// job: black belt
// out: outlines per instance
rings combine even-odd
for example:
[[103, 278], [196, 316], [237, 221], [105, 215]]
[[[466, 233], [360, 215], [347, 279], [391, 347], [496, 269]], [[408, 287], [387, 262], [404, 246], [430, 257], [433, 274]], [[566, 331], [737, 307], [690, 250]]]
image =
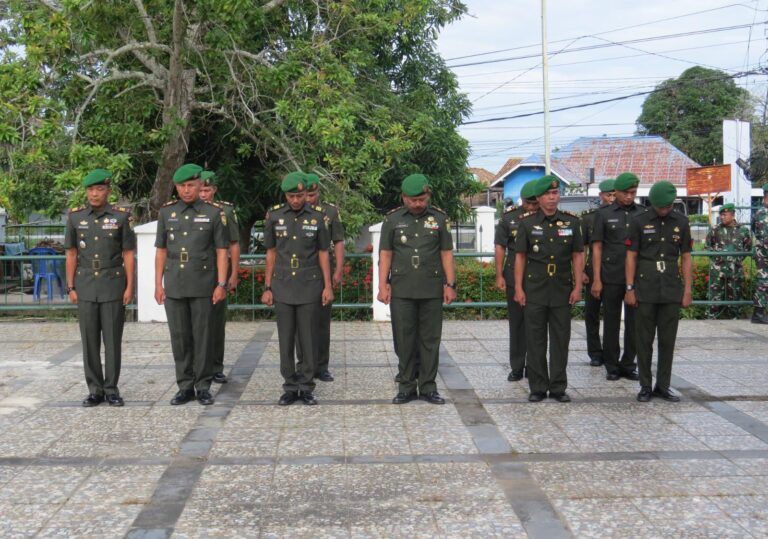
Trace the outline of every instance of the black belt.
[[81, 269], [85, 269], [98, 270], [111, 268], [115, 267], [119, 267], [123, 265], [123, 260], [121, 257], [120, 259], [103, 261], [99, 259], [87, 259], [80, 257], [78, 259], [78, 265]]
[[179, 253], [168, 253], [167, 258], [174, 260], [179, 260], [182, 262], [188, 262], [191, 260], [206, 261], [210, 260], [208, 255], [196, 255], [190, 256], [189, 252], [184, 251]]

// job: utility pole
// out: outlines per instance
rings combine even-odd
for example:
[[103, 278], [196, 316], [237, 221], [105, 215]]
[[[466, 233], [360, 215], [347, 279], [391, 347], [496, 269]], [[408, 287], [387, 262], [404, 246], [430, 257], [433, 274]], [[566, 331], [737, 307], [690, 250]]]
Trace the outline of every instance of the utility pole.
[[551, 164], [551, 156], [550, 126], [549, 109], [548, 72], [547, 32], [546, 5], [546, 0], [541, 0], [542, 52], [543, 80], [543, 98], [544, 120], [545, 159], [545, 174], [550, 174]]

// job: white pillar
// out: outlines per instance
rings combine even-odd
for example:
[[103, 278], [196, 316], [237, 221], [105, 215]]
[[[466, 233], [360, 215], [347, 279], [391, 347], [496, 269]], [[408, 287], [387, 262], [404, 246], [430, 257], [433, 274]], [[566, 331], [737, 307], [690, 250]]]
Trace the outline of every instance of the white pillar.
[[136, 227], [135, 231], [137, 239], [137, 271], [136, 292], [138, 307], [138, 322], [167, 322], [164, 306], [157, 304], [154, 298], [154, 280], [155, 270], [154, 266], [155, 256], [155, 249], [154, 245], [156, 236], [157, 222], [153, 221]]
[[[477, 252], [494, 252], [495, 219], [496, 209], [488, 206], [480, 206], [474, 209], [475, 217], [475, 235], [476, 239], [475, 243]], [[479, 260], [483, 260], [488, 257], [480, 257]]]
[[[723, 120], [723, 164], [731, 164], [731, 193], [724, 193], [724, 203], [733, 203], [737, 206], [751, 206], [751, 195], [752, 185], [745, 175], [741, 168], [736, 165], [736, 160], [740, 158], [748, 162], [751, 156], [750, 139], [750, 123], [737, 120]], [[736, 211], [737, 220], [742, 224], [751, 222], [751, 210], [741, 209]]]
[[391, 315], [389, 306], [377, 300], [377, 296], [379, 287], [379, 274], [378, 270], [379, 264], [379, 248], [383, 221], [368, 227], [372, 237], [371, 242], [373, 247], [372, 256], [372, 266], [373, 316], [373, 321], [382, 321], [387, 322], [391, 321]]

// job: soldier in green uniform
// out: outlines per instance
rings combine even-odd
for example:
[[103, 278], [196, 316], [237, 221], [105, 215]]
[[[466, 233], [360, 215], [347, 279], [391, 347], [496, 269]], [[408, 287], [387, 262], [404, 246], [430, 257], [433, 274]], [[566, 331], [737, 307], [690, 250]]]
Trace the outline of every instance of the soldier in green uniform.
[[[735, 256], [714, 256], [710, 260], [708, 295], [709, 301], [722, 301], [742, 299], [744, 284], [744, 277], [743, 258]], [[733, 203], [722, 205], [720, 209], [720, 223], [709, 231], [706, 238], [706, 245], [709, 250], [723, 252], [752, 251], [752, 238], [748, 228], [737, 223], [735, 216], [735, 207]], [[712, 305], [709, 309], [709, 318], [715, 319], [720, 318], [735, 319], [739, 318], [739, 307]]]
[[607, 373], [606, 380], [617, 380], [622, 377], [632, 380], [638, 380], [635, 361], [636, 355], [634, 322], [635, 310], [624, 307], [624, 350], [620, 358], [619, 338], [621, 329], [621, 312], [625, 290], [625, 279], [624, 264], [627, 248], [626, 241], [632, 217], [645, 210], [644, 206], [634, 203], [640, 179], [632, 173], [624, 172], [617, 177], [614, 184], [616, 202], [597, 211], [591, 242], [593, 266], [593, 278], [591, 293], [596, 298], [601, 298], [604, 310], [603, 334], [603, 358]]
[[[90, 394], [81, 402], [84, 407], [96, 406], [105, 400], [112, 406], [123, 406], [124, 402], [119, 393], [118, 384], [121, 367], [121, 345], [124, 323], [125, 305], [131, 302], [134, 294], [136, 239], [132, 229], [133, 222], [129, 210], [109, 204], [111, 173], [103, 169], [97, 169], [88, 174], [82, 182], [87, 194], [88, 206], [72, 209], [67, 216], [64, 246], [66, 251], [66, 282], [70, 301], [78, 305], [78, 316], [82, 342], [85, 376]], [[105, 365], [102, 371], [100, 348], [102, 338], [105, 346]]]
[[768, 182], [762, 186], [764, 192], [763, 205], [752, 217], [751, 228], [755, 238], [754, 253], [756, 265], [756, 279], [754, 297], [754, 309], [751, 323], [768, 324]]
[[[307, 202], [310, 206], [321, 207], [325, 215], [325, 222], [329, 230], [333, 255], [331, 259], [332, 285], [337, 288], [342, 282], [345, 252], [344, 239], [344, 231], [338, 209], [334, 204], [319, 201], [320, 186], [319, 177], [312, 172], [306, 175], [307, 191]], [[316, 355], [316, 363], [314, 377], [325, 382], [330, 382], [334, 380], [333, 376], [329, 370], [330, 348], [330, 333], [332, 302], [321, 307], [317, 331], [318, 349]], [[297, 355], [297, 363], [302, 363], [303, 357], [300, 343], [297, 339], [296, 351]]]
[[[227, 302], [226, 298], [214, 306], [212, 323], [213, 329], [212, 341], [213, 383], [227, 383], [227, 378], [223, 371], [224, 367], [225, 332], [227, 313]], [[239, 228], [234, 207], [231, 203], [223, 201], [217, 201], [223, 210], [226, 217], [227, 236], [229, 241], [229, 272], [227, 282], [227, 289], [230, 294], [234, 292], [239, 282], [240, 255], [241, 251], [239, 241]], [[203, 171], [200, 176], [203, 183], [200, 192], [200, 197], [203, 201], [213, 203], [218, 190], [215, 173], [211, 171]]]
[[532, 192], [537, 181], [533, 180], [523, 185], [520, 192], [521, 200], [521, 207], [511, 206], [506, 209], [495, 228], [495, 254], [496, 284], [497, 288], [506, 292], [509, 329], [509, 359], [511, 371], [508, 376], [508, 381], [518, 381], [522, 379], [525, 373], [526, 344], [525, 339], [525, 331], [522, 308], [514, 299], [514, 282], [515, 242], [518, 230], [520, 217], [526, 212], [534, 212], [538, 210], [538, 202]]
[[599, 194], [600, 204], [599, 208], [590, 210], [581, 214], [582, 232], [586, 253], [586, 258], [583, 281], [587, 291], [584, 297], [585, 305], [584, 317], [587, 341], [587, 349], [591, 366], [600, 366], [604, 364], [602, 347], [599, 330], [600, 324], [600, 313], [602, 301], [600, 297], [593, 296], [589, 290], [593, 275], [592, 254], [590, 243], [594, 228], [597, 209], [605, 207], [613, 203], [615, 199], [614, 179], [606, 179], [599, 184]]
[[176, 171], [173, 177], [179, 199], [170, 201], [160, 209], [157, 223], [155, 269], [155, 298], [158, 304], [164, 305], [167, 316], [179, 390], [171, 401], [171, 405], [182, 405], [195, 398], [203, 405], [213, 404], [214, 400], [209, 390], [213, 374], [213, 362], [212, 357], [214, 332], [211, 322], [215, 305], [226, 300], [228, 257], [227, 217], [220, 206], [203, 201], [200, 197], [202, 167], [192, 164], [185, 164]]
[[[329, 256], [330, 238], [322, 207], [307, 204], [306, 175], [300, 172], [291, 172], [281, 182], [281, 188], [286, 198], [286, 203], [276, 205], [265, 215], [264, 240], [267, 251], [265, 278], [265, 290], [262, 296], [262, 302], [268, 305], [275, 305], [280, 351], [280, 368], [284, 381], [284, 393], [279, 400], [278, 405], [289, 405], [299, 399], [308, 405], [318, 404], [313, 394], [317, 346], [317, 321], [322, 307], [330, 304], [333, 300]], [[295, 355], [297, 335], [303, 354], [303, 361], [297, 365]]]
[[[666, 180], [653, 185], [648, 196], [652, 207], [634, 217], [630, 225], [629, 245], [626, 257], [626, 304], [637, 309], [636, 328], [638, 362], [641, 389], [636, 399], [641, 402], [648, 402], [653, 395], [672, 402], [679, 401], [679, 397], [670, 390], [671, 373], [680, 309], [688, 307], [692, 301], [692, 242], [689, 223], [687, 217], [673, 209], [676, 192], [675, 186]], [[652, 392], [652, 361], [654, 336], [658, 332], [658, 359], [656, 384]]]
[[[560, 198], [559, 180], [550, 174], [539, 179], [533, 192], [539, 203], [538, 211], [525, 214], [521, 218], [516, 240], [515, 285], [515, 300], [523, 307], [526, 333], [528, 378], [530, 390], [529, 401], [538, 403], [548, 395], [559, 402], [569, 402], [566, 373], [571, 327], [570, 307], [581, 299], [584, 253], [580, 219], [573, 214], [558, 209]], [[549, 340], [549, 369], [547, 365], [547, 344]]]
[[[412, 174], [404, 179], [401, 185], [403, 205], [387, 213], [382, 227], [380, 249], [378, 301], [391, 306], [392, 325], [399, 363], [399, 390], [393, 400], [393, 404], [404, 404], [418, 397], [434, 404], [445, 404], [444, 400], [437, 390], [436, 381], [442, 325], [442, 303], [450, 304], [456, 297], [455, 269], [453, 259], [453, 244], [448, 217], [443, 211], [429, 205], [431, 194], [427, 178], [421, 174]], [[417, 348], [420, 364], [416, 374]]]

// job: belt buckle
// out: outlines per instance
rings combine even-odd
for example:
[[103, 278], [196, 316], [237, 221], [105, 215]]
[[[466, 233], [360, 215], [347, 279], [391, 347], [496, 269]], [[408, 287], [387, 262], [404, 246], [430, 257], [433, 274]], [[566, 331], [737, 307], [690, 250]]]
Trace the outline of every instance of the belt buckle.
[[547, 275], [551, 277], [555, 275], [556, 273], [556, 264], [552, 263], [548, 263], [550, 264], [547, 264], [546, 272], [547, 270]]
[[99, 260], [94, 260], [96, 259], [92, 260], [91, 261], [92, 269], [95, 270], [100, 270], [101, 268], [101, 261]]
[[658, 272], [665, 272], [666, 268], [665, 261], [656, 261], [656, 268]]
[[299, 260], [296, 258], [292, 258], [290, 262], [290, 265], [291, 269], [295, 269], [299, 268]]
[[414, 269], [418, 269], [418, 268], [420, 264], [420, 256], [418, 255], [412, 255], [411, 258], [411, 262]]
[[188, 252], [185, 251], [180, 253], [180, 261], [183, 262], [187, 262], [189, 261]]

